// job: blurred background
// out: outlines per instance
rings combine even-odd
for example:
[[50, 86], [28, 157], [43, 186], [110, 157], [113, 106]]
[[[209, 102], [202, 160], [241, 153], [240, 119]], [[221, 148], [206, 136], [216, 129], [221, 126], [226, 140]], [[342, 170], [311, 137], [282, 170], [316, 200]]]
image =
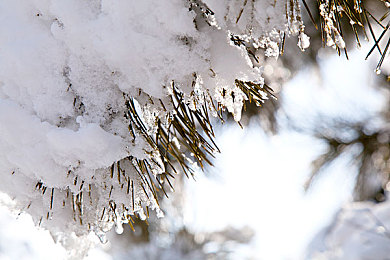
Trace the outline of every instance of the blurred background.
[[[265, 78], [278, 100], [269, 99], [260, 109], [249, 104], [241, 122], [243, 129], [227, 115], [225, 124], [215, 121], [216, 141], [221, 151], [213, 161], [214, 166], [197, 172], [194, 179], [177, 178], [175, 192], [161, 202], [166, 218], [158, 219], [152, 214], [147, 224], [140, 222], [136, 224], [134, 233], [128, 226], [120, 236], [113, 230], [109, 235], [109, 242], [101, 245], [95, 237], [88, 244], [78, 243], [73, 250], [81, 250], [93, 246], [86, 259], [293, 259], [390, 259], [390, 203], [387, 199], [390, 188], [389, 180], [390, 136], [389, 84], [388, 77], [390, 70], [388, 58], [384, 59], [381, 75], [374, 72], [381, 54], [374, 52], [365, 60], [373, 45], [373, 41], [361, 41], [361, 47], [356, 41], [353, 30], [344, 32], [348, 50], [348, 58], [331, 48], [322, 48], [321, 33], [307, 23], [306, 32], [311, 38], [311, 47], [304, 52], [300, 52], [295, 39], [286, 39], [284, 55], [278, 58], [267, 58], [259, 51], [256, 55], [263, 66]], [[70, 254], [55, 243], [48, 232], [35, 228], [30, 217], [24, 214], [12, 215], [3, 206], [0, 210], [0, 259], [61, 259]], [[367, 1], [374, 13], [384, 13], [383, 6], [378, 5], [378, 0]], [[372, 25], [374, 33], [379, 36], [384, 28]], [[390, 38], [387, 34], [380, 46], [386, 45]], [[319, 24], [319, 15], [313, 12], [313, 19]], [[305, 22], [310, 20], [303, 9]]]

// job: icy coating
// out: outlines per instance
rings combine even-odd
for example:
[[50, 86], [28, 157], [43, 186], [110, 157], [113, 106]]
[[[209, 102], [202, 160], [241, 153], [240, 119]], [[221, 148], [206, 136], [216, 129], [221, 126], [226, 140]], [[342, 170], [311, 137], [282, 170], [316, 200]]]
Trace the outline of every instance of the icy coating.
[[[257, 83], [258, 89], [257, 96], [266, 99], [267, 93], [261, 90], [264, 83], [260, 68], [253, 65], [246, 48], [250, 42], [257, 48], [265, 48], [268, 56], [279, 56], [281, 38], [285, 35], [299, 35], [300, 48], [308, 48], [308, 37], [304, 35], [298, 1], [237, 1], [206, 0], [202, 1], [165, 0], [153, 1], [97, 0], [80, 1], [76, 0], [1, 0], [0, 5], [0, 159], [1, 178], [0, 188], [17, 202], [17, 208], [31, 214], [37, 224], [49, 229], [53, 234], [75, 232], [78, 236], [93, 231], [104, 240], [104, 233], [116, 225], [118, 232], [122, 232], [121, 224], [131, 221], [131, 215], [146, 219], [145, 207], [156, 209], [159, 216], [163, 215], [151, 187], [146, 185], [143, 167], [150, 167], [152, 177], [156, 178], [165, 171], [159, 152], [138, 130], [130, 131], [129, 109], [133, 108], [148, 135], [154, 136], [158, 132], [157, 119], [166, 127], [174, 115], [175, 102], [171, 99], [175, 89], [183, 95], [183, 102], [194, 111], [205, 102], [210, 109], [216, 101], [219, 108], [233, 113], [235, 120], [240, 120], [243, 103], [249, 98], [237, 84], [235, 80]], [[233, 35], [246, 42], [241, 44], [231, 40]], [[170, 137], [177, 148], [181, 151], [176, 137]], [[154, 161], [153, 166], [145, 164]]]

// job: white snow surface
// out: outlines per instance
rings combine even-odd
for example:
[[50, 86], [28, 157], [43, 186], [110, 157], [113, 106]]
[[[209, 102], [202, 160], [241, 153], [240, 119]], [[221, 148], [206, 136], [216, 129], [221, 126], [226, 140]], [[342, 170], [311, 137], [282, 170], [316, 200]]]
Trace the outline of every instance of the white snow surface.
[[67, 168], [71, 165], [76, 165], [78, 161], [82, 161], [84, 167], [91, 170], [108, 167], [117, 159], [126, 156], [124, 141], [119, 136], [115, 136], [103, 130], [99, 125], [92, 123], [82, 126], [76, 131], [69, 129], [56, 127], [47, 122], [43, 122], [35, 115], [28, 112], [10, 100], [3, 100], [0, 104], [0, 119], [1, 123], [0, 127], [1, 145], [1, 162], [9, 167], [8, 171], [12, 170], [24, 173], [45, 181], [46, 184], [52, 187], [64, 188], [67, 184], [66, 178], [66, 174], [57, 174], [60, 172], [67, 172]]

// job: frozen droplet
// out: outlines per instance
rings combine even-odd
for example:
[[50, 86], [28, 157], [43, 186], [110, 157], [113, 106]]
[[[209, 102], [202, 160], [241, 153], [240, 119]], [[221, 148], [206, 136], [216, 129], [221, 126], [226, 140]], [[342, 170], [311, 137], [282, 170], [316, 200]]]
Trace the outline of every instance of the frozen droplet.
[[142, 208], [138, 211], [139, 217], [142, 221], [146, 219], [146, 216], [143, 209]]
[[117, 234], [122, 234], [124, 231], [123, 226], [121, 221], [116, 221], [115, 226], [115, 230]]
[[159, 208], [156, 209], [157, 217], [160, 218], [164, 217], [164, 215], [163, 211]]
[[298, 44], [297, 44], [299, 48], [303, 51], [309, 47], [310, 45], [310, 37], [305, 34], [306, 33], [301, 32], [298, 37]]
[[102, 244], [106, 244], [108, 241], [108, 240], [105, 233], [98, 233], [96, 234]]
[[375, 71], [376, 74], [379, 75], [381, 74], [381, 71], [378, 67]]

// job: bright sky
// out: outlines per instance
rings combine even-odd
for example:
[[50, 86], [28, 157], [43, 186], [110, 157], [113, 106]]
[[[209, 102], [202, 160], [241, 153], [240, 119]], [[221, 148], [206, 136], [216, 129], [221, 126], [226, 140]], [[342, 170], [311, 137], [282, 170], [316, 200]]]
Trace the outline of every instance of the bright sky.
[[256, 240], [251, 249], [257, 259], [300, 259], [305, 246], [320, 228], [330, 221], [336, 210], [350, 197], [352, 175], [345, 172], [345, 161], [335, 164], [332, 168], [332, 174], [321, 179], [308, 194], [303, 193], [303, 185], [306, 179], [310, 163], [321, 150], [321, 144], [305, 136], [286, 132], [276, 136], [267, 138], [257, 127], [253, 126], [243, 132], [239, 127], [233, 126], [218, 139], [223, 153], [216, 162], [216, 169], [210, 174], [219, 174], [215, 179], [200, 177], [196, 183], [190, 181], [187, 212], [185, 222], [196, 230], [205, 231], [219, 230], [229, 225], [239, 227], [247, 225], [253, 228], [256, 232]]
[[[337, 210], [351, 198], [356, 167], [350, 164], [350, 158], [342, 158], [330, 166], [325, 174], [318, 180], [308, 194], [304, 192], [303, 187], [310, 171], [310, 164], [326, 147], [319, 141], [304, 135], [285, 130], [275, 136], [266, 136], [254, 121], [250, 126], [243, 131], [237, 125], [225, 126], [217, 141], [221, 146], [222, 154], [218, 156], [215, 167], [210, 174], [216, 178], [199, 177], [197, 182], [188, 181], [188, 204], [185, 221], [193, 230], [206, 231], [219, 230], [229, 225], [240, 227], [248, 225], [256, 231], [255, 241], [250, 249], [255, 259], [302, 259], [306, 246], [320, 229], [329, 224]], [[382, 93], [372, 91], [367, 83], [372, 80], [368, 61], [363, 65], [365, 51], [351, 52], [349, 61], [336, 56], [321, 62], [320, 71], [313, 68], [305, 69], [284, 86], [283, 93], [284, 106], [291, 119], [306, 123], [311, 121], [301, 121], [315, 118], [317, 113], [322, 113], [333, 117], [352, 118], [370, 117], [382, 107], [386, 100]]]

